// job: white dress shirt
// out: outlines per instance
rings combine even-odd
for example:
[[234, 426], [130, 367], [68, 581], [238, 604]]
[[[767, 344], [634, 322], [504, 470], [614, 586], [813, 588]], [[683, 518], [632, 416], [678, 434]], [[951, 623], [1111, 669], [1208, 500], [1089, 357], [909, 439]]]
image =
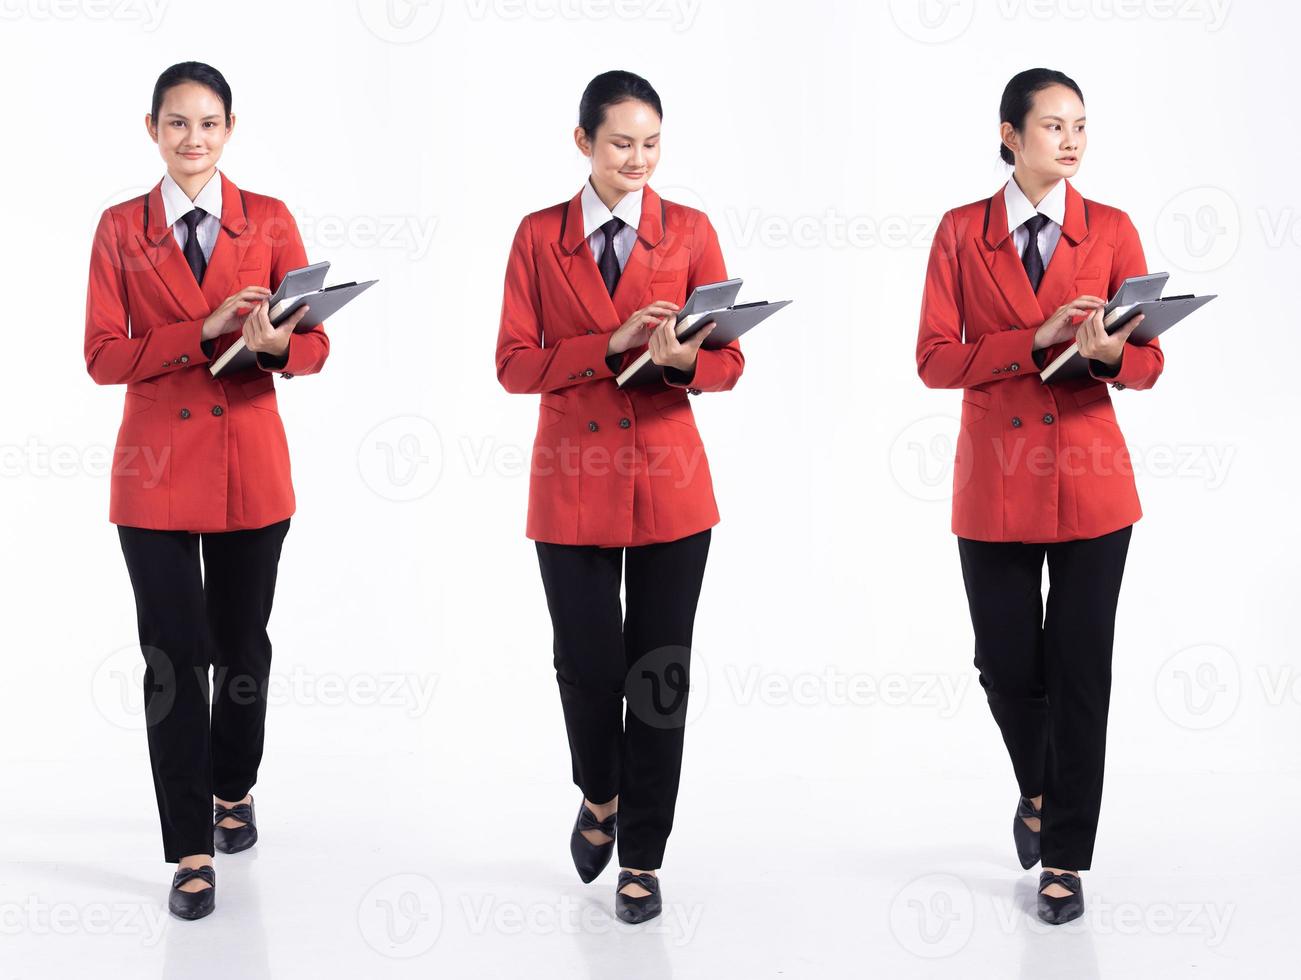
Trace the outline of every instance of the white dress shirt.
[[612, 213], [600, 199], [589, 180], [584, 185], [581, 196], [584, 225], [584, 235], [587, 239], [594, 258], [599, 265], [606, 239], [600, 228], [613, 217], [619, 218], [625, 223], [614, 236], [615, 255], [622, 272], [635, 243], [642, 207], [643, 193], [641, 189], [625, 195], [616, 205]]
[[196, 207], [208, 212], [197, 226], [198, 240], [206, 261], [210, 261], [219, 231], [222, 208], [222, 184], [219, 171], [214, 173], [192, 202], [169, 174], [164, 176], [161, 187], [166, 222], [172, 229], [177, 244], [183, 251], [189, 235], [189, 227], [180, 219]]
[[1018, 255], [1024, 256], [1029, 234], [1023, 223], [1039, 212], [1049, 218], [1038, 233], [1038, 247], [1046, 270], [1060, 238], [1065, 209], [1066, 189], [1066, 180], [1059, 180], [1037, 206], [1031, 203], [1014, 179], [1010, 177], [1005, 188], [1004, 195], [1009, 229], [1011, 229]]

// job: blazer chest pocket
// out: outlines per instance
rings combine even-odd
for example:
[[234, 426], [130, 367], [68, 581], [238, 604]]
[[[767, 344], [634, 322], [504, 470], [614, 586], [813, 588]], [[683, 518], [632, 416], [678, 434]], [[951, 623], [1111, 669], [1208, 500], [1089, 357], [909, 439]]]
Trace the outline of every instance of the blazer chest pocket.
[[278, 407], [274, 387], [274, 378], [268, 374], [263, 377], [257, 378], [244, 382], [241, 387], [246, 400], [254, 407], [267, 411], [278, 414]]
[[265, 286], [269, 288], [268, 275], [265, 265], [262, 261], [258, 260], [241, 266], [237, 271], [236, 289], [242, 289], [248, 286]]
[[147, 411], [153, 407], [156, 401], [158, 385], [156, 382], [140, 381], [128, 385], [125, 400], [125, 414], [134, 415]]

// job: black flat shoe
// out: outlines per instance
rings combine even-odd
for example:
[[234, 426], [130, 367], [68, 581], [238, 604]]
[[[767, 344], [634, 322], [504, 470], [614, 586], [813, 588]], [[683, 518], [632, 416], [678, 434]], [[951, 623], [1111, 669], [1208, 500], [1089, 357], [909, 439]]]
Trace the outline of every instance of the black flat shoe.
[[[658, 876], [649, 873], [637, 874], [622, 869], [619, 874], [616, 894], [615, 911], [618, 918], [626, 923], [635, 924], [646, 921], [660, 915], [662, 907]], [[621, 889], [630, 883], [635, 883], [650, 891], [649, 895], [638, 897], [626, 896]]]
[[[215, 869], [210, 865], [195, 868], [179, 869], [174, 875], [168, 902], [169, 911], [175, 916], [188, 920], [199, 919], [211, 913], [215, 907]], [[196, 877], [209, 883], [209, 888], [191, 892], [181, 890], [180, 886]]]
[[[614, 852], [617, 814], [612, 814], [604, 820], [599, 820], [583, 801], [570, 837], [570, 848], [574, 864], [582, 881], [587, 884], [594, 880], [608, 864]], [[581, 831], [599, 831], [611, 838], [603, 844], [592, 844]]]
[[[254, 845], [258, 839], [253, 802], [250, 796], [250, 802], [237, 804], [229, 808], [214, 803], [214, 846], [220, 851], [230, 854], [245, 850]], [[244, 821], [244, 825], [231, 828], [216, 826], [229, 816]]]
[[[1057, 874], [1044, 871], [1040, 873], [1037, 914], [1040, 920], [1053, 925], [1063, 924], [1081, 916], [1084, 909], [1082, 890], [1082, 883], [1078, 875], [1070, 873]], [[1054, 897], [1043, 894], [1043, 889], [1054, 883], [1071, 890], [1072, 894], [1060, 897]]]
[[1022, 868], [1028, 870], [1040, 861], [1041, 832], [1032, 830], [1025, 822], [1023, 818], [1041, 818], [1041, 811], [1034, 809], [1030, 801], [1020, 796], [1013, 824], [1015, 846]]

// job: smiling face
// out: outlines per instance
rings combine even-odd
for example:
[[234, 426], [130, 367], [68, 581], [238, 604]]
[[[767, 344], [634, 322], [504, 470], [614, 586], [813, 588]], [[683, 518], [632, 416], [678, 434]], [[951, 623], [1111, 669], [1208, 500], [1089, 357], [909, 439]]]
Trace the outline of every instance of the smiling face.
[[213, 171], [234, 128], [235, 118], [233, 113], [227, 126], [224, 106], [218, 94], [207, 86], [194, 82], [186, 82], [167, 89], [160, 106], [157, 121], [150, 115], [146, 115], [146, 126], [168, 169], [175, 179], [198, 176]]
[[575, 140], [580, 150], [591, 162], [593, 186], [602, 198], [620, 198], [645, 186], [656, 168], [659, 159], [661, 119], [652, 106], [640, 101], [626, 100], [606, 107], [604, 119], [591, 140], [580, 126], [575, 131]]
[[1022, 123], [1021, 132], [1017, 132], [1010, 122], [1002, 122], [1001, 133], [1003, 141], [1016, 155], [1016, 170], [1040, 181], [1051, 181], [1074, 176], [1078, 170], [1086, 147], [1084, 103], [1073, 90], [1064, 85], [1052, 85], [1035, 93], [1032, 106]]

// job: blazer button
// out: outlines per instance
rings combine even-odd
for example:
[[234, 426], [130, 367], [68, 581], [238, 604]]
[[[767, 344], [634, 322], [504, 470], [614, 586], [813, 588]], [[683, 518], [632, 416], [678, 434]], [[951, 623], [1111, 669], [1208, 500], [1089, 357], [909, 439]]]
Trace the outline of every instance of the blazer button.
[[592, 329], [588, 329], [584, 332], [589, 335], [593, 334], [596, 332]]
[[184, 419], [188, 419], [190, 416], [190, 410], [187, 408], [182, 408], [179, 413], [180, 418]]
[[630, 427], [631, 423], [629, 419], [625, 417], [619, 420], [619, 427], [626, 429]]
[[992, 373], [996, 375], [1001, 373], [1001, 369], [997, 367], [994, 367]]
[[1019, 427], [1022, 425], [1022, 421], [1020, 417], [1013, 416], [1011, 420], [1012, 427]]
[[692, 395], [697, 395], [701, 394], [701, 390], [694, 388], [688, 388], [688, 393]]
[[165, 368], [170, 366], [172, 362], [165, 360], [162, 365]]
[[221, 416], [223, 413], [223, 408], [219, 405], [214, 405], [211, 410], [211, 414], [214, 416]]
[[576, 378], [576, 374], [572, 373], [571, 372], [568, 376], [568, 380], [575, 380]]
[[1009, 367], [1010, 372], [1015, 372], [1019, 371], [1019, 363], [1013, 362]]
[[180, 358], [181, 363], [188, 363], [189, 359], [188, 354], [183, 354]]
[[598, 431], [599, 427], [597, 422], [593, 420], [594, 421], [589, 421], [588, 425], [589, 431], [595, 432]]
[[1113, 384], [1113, 388], [1117, 390], [1123, 390], [1126, 386], [1122, 383], [1117, 383], [1119, 382]]
[[594, 370], [588, 367], [583, 373], [585, 377], [590, 377], [594, 375]]
[[286, 372], [282, 372], [280, 376], [285, 379], [288, 379], [294, 377], [293, 373]]
[[1043, 422], [1046, 424], [1052, 424], [1054, 421], [1054, 416], [1050, 413], [1046, 413], [1043, 417]]
[[181, 363], [181, 359], [179, 357], [177, 358], [172, 360], [171, 363], [173, 365]]

